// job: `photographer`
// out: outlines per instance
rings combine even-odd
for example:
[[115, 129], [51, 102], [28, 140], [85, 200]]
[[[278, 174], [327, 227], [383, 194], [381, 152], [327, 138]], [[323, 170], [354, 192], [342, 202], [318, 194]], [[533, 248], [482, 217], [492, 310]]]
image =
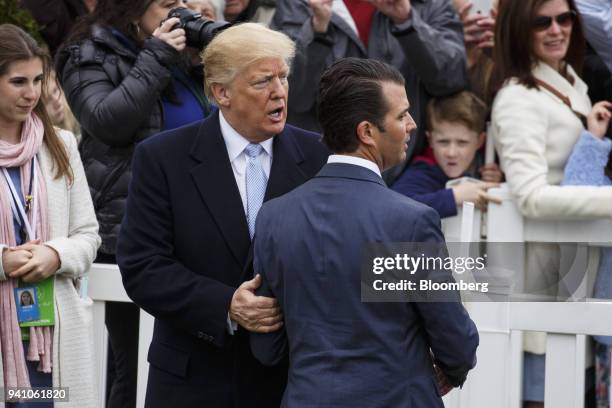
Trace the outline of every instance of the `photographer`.
[[[208, 103], [203, 93], [202, 80], [189, 73], [190, 69], [185, 51], [188, 38], [179, 18], [167, 18], [170, 10], [183, 5], [182, 0], [100, 0], [94, 12], [79, 24], [58, 54], [57, 70], [69, 104], [83, 129], [80, 149], [93, 200], [103, 242], [96, 262], [115, 263], [115, 245], [124, 211], [131, 171], [131, 161], [134, 147], [139, 142], [160, 131], [175, 128], [203, 118], [209, 113]], [[108, 403], [110, 407], [135, 407], [138, 325], [139, 311], [135, 305], [124, 303], [107, 303], [106, 320], [115, 366], [115, 377]]]

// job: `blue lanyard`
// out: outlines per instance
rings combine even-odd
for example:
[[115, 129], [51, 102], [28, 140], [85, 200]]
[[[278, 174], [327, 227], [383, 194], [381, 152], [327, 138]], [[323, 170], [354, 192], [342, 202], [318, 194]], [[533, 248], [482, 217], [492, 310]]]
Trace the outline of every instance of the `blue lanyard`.
[[[34, 156], [31, 161], [31, 173], [28, 193], [25, 197], [25, 209], [11, 178], [6, 168], [2, 168], [3, 173], [9, 188], [9, 192], [11, 196], [11, 208], [15, 219], [23, 230], [24, 226], [29, 240], [34, 240], [36, 237], [37, 211], [37, 202], [34, 198], [33, 193], [37, 187], [38, 183], [36, 172], [36, 157]], [[32, 222], [31, 225], [26, 214], [33, 210]]]

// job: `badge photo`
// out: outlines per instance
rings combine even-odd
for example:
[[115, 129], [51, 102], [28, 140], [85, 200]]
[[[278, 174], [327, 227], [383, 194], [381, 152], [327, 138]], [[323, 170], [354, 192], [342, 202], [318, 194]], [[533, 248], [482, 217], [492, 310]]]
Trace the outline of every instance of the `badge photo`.
[[20, 323], [34, 321], [40, 319], [40, 310], [37, 299], [38, 299], [36, 287], [20, 287], [14, 289], [18, 320]]

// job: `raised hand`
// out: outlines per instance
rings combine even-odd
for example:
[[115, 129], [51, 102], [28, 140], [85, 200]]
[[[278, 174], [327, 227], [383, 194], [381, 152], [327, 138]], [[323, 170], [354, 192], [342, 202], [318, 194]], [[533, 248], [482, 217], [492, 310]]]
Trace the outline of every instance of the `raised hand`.
[[462, 22], [464, 29], [464, 40], [466, 48], [469, 49], [474, 47], [479, 48], [493, 48], [495, 19], [497, 14], [495, 10], [491, 10], [491, 14], [489, 16], [480, 14], [470, 14], [473, 4], [469, 2], [463, 5], [458, 11], [459, 16]]
[[607, 101], [602, 101], [595, 104], [587, 117], [587, 121], [588, 129], [593, 135], [601, 139], [606, 133], [608, 129], [612, 115], [612, 103]]
[[407, 21], [410, 16], [411, 8], [411, 0], [364, 0], [372, 4], [382, 13], [387, 16], [396, 24], [401, 24]]
[[332, 6], [333, 0], [309, 0], [309, 4], [313, 14], [312, 20], [313, 30], [318, 33], [325, 33], [328, 29], [332, 16]]

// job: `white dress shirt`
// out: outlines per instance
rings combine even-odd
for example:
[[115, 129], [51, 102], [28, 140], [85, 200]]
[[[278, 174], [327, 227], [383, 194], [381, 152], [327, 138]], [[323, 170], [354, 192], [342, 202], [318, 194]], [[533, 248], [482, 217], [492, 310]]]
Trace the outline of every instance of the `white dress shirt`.
[[366, 168], [375, 173], [382, 178], [380, 170], [378, 166], [373, 162], [369, 160], [357, 157], [346, 155], [333, 154], [328, 157], [327, 163], [339, 163], [355, 165], [360, 166]]
[[[251, 143], [234, 129], [225, 119], [221, 111], [219, 111], [220, 126], [222, 135], [224, 140], [235, 179], [243, 205], [245, 217], [247, 213], [247, 204], [246, 181], [245, 173], [247, 162], [247, 157], [244, 149]], [[272, 161], [272, 151], [273, 137], [260, 143], [263, 149], [260, 160], [262, 166], [267, 178], [269, 179]], [[228, 313], [227, 321], [229, 334], [233, 335], [235, 330], [237, 330], [237, 323], [231, 320]]]
[[[221, 131], [226, 147], [233, 172], [243, 205], [246, 216], [247, 210], [247, 204], [246, 181], [245, 173], [247, 162], [247, 157], [244, 149], [251, 143], [234, 129], [226, 120], [221, 111], [219, 111], [220, 125]], [[273, 137], [260, 143], [263, 149], [260, 159], [260, 161], [267, 178], [269, 179], [272, 161], [272, 153]]]

